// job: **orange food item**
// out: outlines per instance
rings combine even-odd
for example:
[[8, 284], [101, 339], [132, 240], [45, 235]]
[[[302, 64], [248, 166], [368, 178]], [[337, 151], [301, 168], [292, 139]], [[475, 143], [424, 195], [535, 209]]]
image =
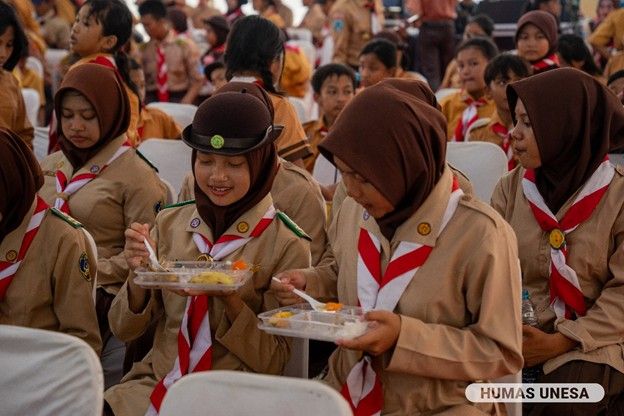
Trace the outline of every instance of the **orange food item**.
[[334, 311], [339, 311], [343, 308], [343, 304], [339, 303], [331, 302], [327, 302], [325, 306], [325, 311], [336, 312]]
[[234, 262], [233, 262], [231, 266], [232, 270], [244, 270], [248, 268], [248, 266], [246, 262], [242, 260], [238, 260]]

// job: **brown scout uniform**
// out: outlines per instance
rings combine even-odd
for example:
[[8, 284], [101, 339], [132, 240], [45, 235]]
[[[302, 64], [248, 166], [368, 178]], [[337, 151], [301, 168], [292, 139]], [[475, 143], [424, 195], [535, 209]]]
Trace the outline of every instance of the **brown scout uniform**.
[[[366, 6], [369, 0], [338, 0], [332, 7], [329, 14], [329, 18], [334, 45], [333, 62], [349, 65], [356, 69], [359, 65], [359, 55], [365, 44], [369, 42], [374, 34], [372, 24], [372, 11]], [[379, 30], [383, 29], [383, 7], [380, 0], [375, 0], [375, 11], [379, 24]]]
[[305, 159], [304, 164], [308, 172], [313, 173], [314, 166], [319, 154], [318, 145], [327, 135], [327, 128], [324, 123], [322, 117], [319, 117], [319, 119], [307, 122], [303, 126], [305, 132], [313, 155]]
[[[316, 265], [324, 252], [327, 239], [325, 227], [326, 222], [325, 211], [325, 203], [318, 185], [306, 171], [285, 160], [281, 159], [279, 168], [275, 177], [271, 191], [272, 197], [276, 208], [284, 212], [306, 232], [312, 239], [310, 245], [312, 257], [312, 264]], [[178, 198], [180, 202], [194, 199], [194, 176], [189, 172], [184, 181]]]
[[[99, 356], [101, 348], [101, 342], [93, 299], [93, 278], [96, 274], [97, 266], [95, 255], [91, 251], [78, 222], [58, 212], [54, 213], [49, 209], [46, 213], [38, 231], [22, 263], [7, 290], [5, 299], [0, 302], [0, 325], [14, 325], [61, 332], [78, 337], [91, 346]], [[18, 228], [11, 232], [0, 243], [0, 260], [11, 262], [15, 261], [28, 225], [36, 206], [36, 200], [30, 211], [24, 218]]]
[[[138, 154], [134, 149], [130, 149], [120, 156], [94, 179], [69, 197], [69, 206], [71, 215], [81, 222], [92, 235], [98, 248], [98, 286], [102, 287], [109, 293], [116, 295], [128, 275], [128, 267], [123, 252], [125, 244], [124, 230], [134, 222], [153, 224], [157, 212], [167, 199], [167, 188], [159, 179], [156, 172]], [[45, 178], [44, 186], [40, 189], [40, 194], [52, 207], [57, 196], [54, 174], [58, 168], [70, 179], [72, 175], [72, 165], [60, 151], [47, 157], [41, 163]], [[109, 143], [94, 157], [75, 173], [98, 172], [126, 139], [124, 134]]]
[[[238, 291], [247, 305], [234, 322], [229, 322], [225, 315], [224, 306], [218, 297], [210, 297], [209, 313], [212, 338], [212, 368], [274, 374], [280, 374], [290, 355], [290, 347], [286, 338], [273, 336], [258, 329], [258, 313], [273, 309], [279, 306], [274, 296], [268, 291], [272, 276], [281, 271], [309, 266], [309, 247], [307, 241], [294, 234], [287, 224], [276, 216], [268, 228], [258, 237], [225, 258], [230, 260], [239, 259], [260, 266], [252, 279]], [[120, 384], [106, 391], [105, 399], [116, 415], [131, 416], [143, 416], [148, 407], [150, 395], [157, 382], [169, 373], [177, 356], [177, 338], [187, 299], [167, 290], [152, 290], [144, 310], [136, 314], [129, 309], [126, 283], [113, 302], [109, 315], [111, 327], [116, 336], [124, 341], [130, 341], [140, 336], [154, 318], [159, 318], [154, 340], [154, 347], [141, 362], [136, 363]], [[192, 238], [194, 232], [199, 231], [212, 241], [212, 232], [200, 217], [194, 203], [179, 205], [163, 210], [158, 216], [151, 235], [157, 243], [158, 258], [194, 260], [201, 254]], [[270, 194], [237, 220], [225, 233], [247, 237], [253, 227], [265, 213], [272, 202]], [[238, 231], [243, 222], [248, 225], [245, 234]]]
[[144, 107], [141, 111], [138, 126], [139, 140], [137, 144], [149, 138], [176, 139], [180, 139], [182, 130], [171, 116], [162, 111], [157, 108], [149, 107]]
[[[569, 247], [567, 264], [576, 271], [587, 308], [587, 314], [575, 320], [557, 319], [554, 312], [549, 306], [550, 247], [547, 234], [538, 225], [523, 193], [521, 182], [525, 169], [518, 167], [502, 178], [492, 196], [492, 205], [512, 226], [518, 237], [518, 245], [524, 285], [528, 289], [539, 323], [539, 328], [548, 333], [558, 332], [580, 343], [576, 349], [544, 362], [544, 372], [549, 373], [566, 363], [575, 360], [606, 364], [624, 374], [622, 335], [624, 331], [624, 319], [622, 319], [621, 306], [624, 295], [624, 217], [621, 213], [624, 203], [622, 196], [624, 192], [624, 168], [617, 165], [615, 175], [606, 192], [590, 218], [565, 237]], [[555, 217], [560, 220], [576, 197], [575, 193], [561, 208]]]
[[[465, 387], [477, 380], [490, 380], [517, 372], [523, 364], [520, 312], [520, 296], [521, 286], [515, 238], [511, 227], [488, 206], [466, 194], [462, 197], [454, 215], [440, 236], [435, 238], [450, 194], [452, 175], [448, 168], [418, 211], [397, 229], [393, 241], [389, 244], [372, 217], [365, 218], [363, 208], [351, 198], [345, 199], [328, 232], [333, 249], [326, 253], [321, 266], [307, 271], [307, 293], [320, 298], [336, 298], [346, 305], [357, 305], [357, 234], [361, 226], [372, 232], [382, 243], [382, 271], [387, 265], [390, 248], [395, 248], [400, 240], [435, 246], [427, 261], [417, 272], [403, 294], [394, 312], [401, 315], [401, 330], [395, 347], [380, 356], [373, 358], [373, 365], [382, 383], [384, 398], [383, 415], [407, 415], [436, 414], [443, 411], [445, 415], [472, 415], [495, 414], [502, 411], [502, 404], [470, 403], [465, 396]], [[330, 359], [330, 370], [326, 379], [335, 389], [340, 389], [351, 369], [361, 357], [361, 352], [339, 348]]]
[[283, 125], [284, 129], [276, 141], [279, 156], [289, 161], [294, 161], [307, 158], [312, 154], [301, 123], [292, 104], [284, 97], [268, 92], [274, 109], [274, 124]]
[[[462, 116], [463, 112], [466, 108], [465, 99], [469, 96], [468, 93], [463, 90], [446, 97], [440, 102], [441, 110], [447, 120], [447, 137], [449, 141], [453, 139], [455, 130], [458, 123]], [[478, 118], [490, 118], [496, 111], [496, 107], [494, 102], [490, 99], [486, 99], [486, 104], [477, 108]]]
[[[178, 93], [187, 91], [192, 85], [203, 82], [203, 77], [199, 70], [199, 58], [194, 55], [192, 48], [183, 38], [175, 36], [174, 32], [171, 30], [165, 39], [161, 42], [164, 49], [166, 65], [167, 65], [167, 81], [168, 91], [172, 93]], [[153, 39], [141, 46], [141, 63], [144, 70], [146, 90], [148, 92], [157, 92], [157, 76], [158, 72], [157, 61], [157, 42]]]
[[300, 24], [298, 28], [307, 28], [312, 34], [313, 39], [315, 44], [319, 44], [324, 39], [323, 31], [327, 18], [320, 4], [316, 3], [309, 7]]
[[22, 94], [17, 80], [12, 73], [0, 68], [0, 84], [3, 88], [0, 88], [0, 128], [9, 129], [18, 135], [31, 149], [34, 134], [34, 130], [28, 119]]

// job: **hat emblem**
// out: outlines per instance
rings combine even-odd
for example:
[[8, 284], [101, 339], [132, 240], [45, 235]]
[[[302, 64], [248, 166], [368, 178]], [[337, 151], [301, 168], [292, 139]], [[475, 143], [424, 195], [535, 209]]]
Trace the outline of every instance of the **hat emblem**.
[[210, 144], [213, 148], [218, 149], [222, 148], [224, 146], [225, 142], [224, 138], [220, 135], [216, 134], [218, 135], [213, 135], [210, 140]]

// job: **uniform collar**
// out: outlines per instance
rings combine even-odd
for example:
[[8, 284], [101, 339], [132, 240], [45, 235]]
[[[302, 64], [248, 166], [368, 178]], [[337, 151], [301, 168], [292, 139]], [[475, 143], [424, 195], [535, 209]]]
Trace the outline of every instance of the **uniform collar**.
[[[453, 175], [447, 164], [442, 175], [430, 194], [424, 202], [414, 214], [405, 222], [398, 227], [390, 244], [394, 246], [400, 241], [412, 242], [433, 247], [436, 245], [437, 238], [442, 222], [443, 216], [450, 198]], [[362, 227], [374, 234], [385, 246], [388, 242], [381, 233], [376, 221], [371, 217], [367, 215], [366, 211], [363, 211], [362, 223]]]
[[106, 145], [93, 157], [86, 162], [79, 170], [72, 174], [72, 165], [64, 154], [63, 156], [55, 168], [62, 171], [68, 179], [80, 174], [89, 173], [98, 174], [114, 154], [128, 138], [125, 133], [111, 141]]
[[0, 243], [0, 261], [5, 261], [14, 262], [16, 259], [21, 247], [21, 244], [26, 233], [28, 225], [36, 208], [37, 200], [36, 194], [35, 197], [29, 210], [18, 227], [7, 235]]
[[[222, 235], [231, 235], [244, 238], [249, 237], [254, 228], [266, 213], [271, 205], [273, 205], [273, 201], [270, 192], [257, 204], [232, 223], [232, 224]], [[197, 232], [201, 234], [214, 244], [214, 240], [212, 230], [201, 217], [197, 209], [195, 208], [189, 218], [187, 224], [186, 231], [193, 233]]]

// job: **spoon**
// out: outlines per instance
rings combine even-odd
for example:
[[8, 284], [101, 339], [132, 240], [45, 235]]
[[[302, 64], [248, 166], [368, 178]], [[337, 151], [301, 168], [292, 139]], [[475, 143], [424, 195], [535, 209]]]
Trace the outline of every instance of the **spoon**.
[[[304, 292], [293, 287], [292, 292], [294, 293], [309, 303], [314, 310], [320, 312], [325, 312], [326, 304], [315, 299]], [[276, 277], [272, 277], [272, 281], [273, 280], [279, 283], [283, 283]]]
[[161, 265], [158, 261], [155, 253], [153, 249], [145, 237], [143, 241], [145, 246], [148, 251], [149, 255], [149, 260], [151, 268], [157, 271], [167, 272], [168, 270]]

